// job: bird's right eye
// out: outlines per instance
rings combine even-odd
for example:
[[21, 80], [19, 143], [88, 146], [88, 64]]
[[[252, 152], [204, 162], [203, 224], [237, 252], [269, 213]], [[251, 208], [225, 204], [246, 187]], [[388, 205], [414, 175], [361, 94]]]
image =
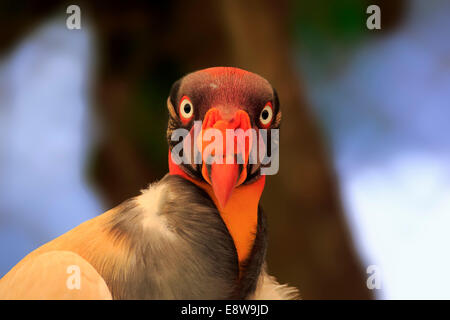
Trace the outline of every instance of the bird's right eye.
[[192, 119], [194, 114], [194, 110], [193, 105], [189, 98], [187, 96], [183, 96], [180, 103], [179, 109], [179, 113], [181, 121], [185, 124], [189, 123]]
[[260, 122], [263, 128], [268, 128], [270, 125], [272, 121], [273, 115], [273, 110], [272, 105], [269, 101], [262, 110], [260, 114]]

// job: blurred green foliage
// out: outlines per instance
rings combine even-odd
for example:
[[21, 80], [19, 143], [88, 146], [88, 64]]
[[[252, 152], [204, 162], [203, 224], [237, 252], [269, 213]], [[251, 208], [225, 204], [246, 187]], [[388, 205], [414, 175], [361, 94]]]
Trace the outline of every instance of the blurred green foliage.
[[364, 25], [367, 17], [366, 10], [368, 2], [359, 0], [348, 0], [332, 1], [295, 1], [293, 6], [292, 17], [292, 24], [291, 28], [295, 39], [301, 39], [304, 46], [316, 51], [320, 52], [331, 43], [348, 44], [354, 43], [362, 38], [365, 32], [361, 25]]
[[168, 116], [166, 102], [170, 88], [175, 79], [180, 77], [179, 73], [171, 61], [158, 63], [152, 72], [146, 73], [145, 77], [140, 81], [136, 92], [133, 96], [135, 100], [130, 102], [130, 111], [126, 120], [126, 131], [130, 133], [131, 143], [139, 148], [138, 152], [143, 156], [145, 160], [151, 163], [156, 175], [161, 176], [168, 170], [167, 163], [167, 157], [168, 149], [166, 139], [166, 133]]

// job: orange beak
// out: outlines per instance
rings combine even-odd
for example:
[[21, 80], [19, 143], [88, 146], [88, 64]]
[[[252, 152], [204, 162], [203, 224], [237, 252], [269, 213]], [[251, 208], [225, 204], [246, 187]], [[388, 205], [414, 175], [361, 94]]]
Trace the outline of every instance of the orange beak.
[[250, 119], [247, 113], [242, 110], [238, 110], [230, 120], [223, 120], [218, 109], [212, 108], [206, 114], [202, 126], [202, 130], [197, 139], [201, 139], [197, 144], [202, 155], [202, 173], [203, 177], [212, 187], [214, 194], [221, 209], [225, 208], [226, 205], [236, 187], [244, 182], [247, 176], [247, 165], [252, 142], [251, 135], [245, 135], [246, 131], [251, 128]]

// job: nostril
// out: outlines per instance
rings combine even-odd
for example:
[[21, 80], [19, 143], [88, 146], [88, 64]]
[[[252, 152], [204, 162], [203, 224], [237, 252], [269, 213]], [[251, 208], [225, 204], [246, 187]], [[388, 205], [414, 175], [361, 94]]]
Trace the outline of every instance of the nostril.
[[235, 112], [227, 112], [227, 115], [232, 115], [226, 118], [223, 111], [216, 108], [211, 108], [205, 115], [203, 120], [202, 129], [215, 128], [220, 130], [231, 129], [242, 129], [245, 131], [251, 128], [251, 125], [249, 115], [243, 110], [238, 110]]

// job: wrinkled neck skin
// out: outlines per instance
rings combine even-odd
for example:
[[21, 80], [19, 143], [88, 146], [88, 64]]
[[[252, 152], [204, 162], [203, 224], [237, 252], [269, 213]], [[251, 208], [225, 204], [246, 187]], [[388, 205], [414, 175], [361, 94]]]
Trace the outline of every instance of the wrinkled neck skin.
[[241, 185], [235, 188], [229, 200], [224, 208], [220, 208], [212, 188], [208, 183], [194, 179], [188, 176], [178, 165], [173, 162], [169, 152], [169, 173], [172, 175], [179, 175], [195, 184], [207, 192], [216, 205], [223, 220], [227, 227], [229, 232], [233, 239], [236, 248], [240, 267], [249, 256], [252, 249], [257, 228], [258, 218], [258, 205], [264, 188], [265, 180], [265, 176], [262, 176], [254, 182], [250, 184]]

